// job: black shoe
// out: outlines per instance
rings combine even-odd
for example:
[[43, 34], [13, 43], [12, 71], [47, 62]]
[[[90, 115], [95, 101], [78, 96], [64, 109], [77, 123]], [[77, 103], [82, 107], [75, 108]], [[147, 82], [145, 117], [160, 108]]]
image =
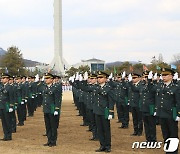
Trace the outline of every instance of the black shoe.
[[17, 126], [23, 126], [25, 124], [23, 123], [18, 123]]
[[137, 136], [138, 134], [138, 136], [142, 136], [142, 132], [138, 132]]
[[92, 141], [98, 141], [98, 138], [94, 137], [88, 140]]
[[92, 129], [87, 129], [89, 130], [85, 130], [88, 132], [92, 131]]
[[12, 133], [16, 133], [16, 130], [12, 130]]
[[106, 150], [106, 148], [101, 146], [99, 149], [95, 150], [95, 152], [101, 152]]
[[132, 134], [130, 135], [132, 136], [137, 136], [139, 134], [135, 132]]
[[56, 143], [50, 143], [49, 146], [50, 147], [56, 146]]
[[111, 152], [111, 148], [106, 148], [105, 152], [107, 153]]
[[43, 146], [49, 146], [50, 143], [45, 143], [47, 144], [43, 144]]
[[3, 141], [8, 141], [12, 140], [12, 138], [4, 138]]

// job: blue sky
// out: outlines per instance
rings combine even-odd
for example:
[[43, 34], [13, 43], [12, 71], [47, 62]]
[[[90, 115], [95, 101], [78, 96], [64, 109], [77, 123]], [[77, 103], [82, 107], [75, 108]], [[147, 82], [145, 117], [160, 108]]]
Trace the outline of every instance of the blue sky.
[[[85, 59], [89, 59], [93, 57], [104, 60], [107, 62], [131, 60], [136, 61], [140, 60], [145, 63], [149, 63], [152, 57], [154, 56], [158, 57], [159, 53], [162, 53], [165, 62], [169, 62], [173, 60], [173, 55], [180, 52], [180, 0], [62, 0], [63, 6], [63, 55], [69, 64], [73, 64]], [[22, 52], [24, 57], [25, 58], [42, 62], [50, 63], [53, 58], [54, 50], [53, 35], [53, 0], [0, 0], [0, 47], [6, 49], [12, 45], [17, 45]]]

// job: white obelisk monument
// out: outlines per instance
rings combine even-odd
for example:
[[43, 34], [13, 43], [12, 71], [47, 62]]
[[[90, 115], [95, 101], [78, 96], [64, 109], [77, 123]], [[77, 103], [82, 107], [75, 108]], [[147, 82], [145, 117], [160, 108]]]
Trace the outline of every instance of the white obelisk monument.
[[54, 56], [53, 60], [51, 64], [51, 67], [55, 72], [60, 74], [63, 75], [65, 74], [65, 60], [63, 59], [62, 48], [62, 0], [54, 0]]

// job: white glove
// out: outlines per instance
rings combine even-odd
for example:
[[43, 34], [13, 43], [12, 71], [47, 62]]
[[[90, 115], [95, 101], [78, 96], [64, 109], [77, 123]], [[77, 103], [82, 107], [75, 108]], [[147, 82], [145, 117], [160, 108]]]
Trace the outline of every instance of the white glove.
[[27, 102], [27, 99], [25, 99], [25, 102]]
[[73, 82], [72, 81], [72, 77], [73, 76], [69, 77], [69, 81]]
[[72, 76], [71, 81], [73, 83], [75, 78]]
[[24, 103], [22, 100], [21, 104], [23, 105]]
[[162, 75], [160, 77], [161, 80], [163, 80]]
[[34, 98], [34, 96], [31, 97]]
[[75, 80], [79, 80], [79, 72], [77, 72], [76, 75]]
[[131, 82], [132, 80], [132, 75], [130, 73], [128, 76], [128, 81]]
[[126, 75], [126, 74], [125, 70], [122, 74], [122, 79], [124, 79]]
[[156, 72], [153, 78], [155, 79], [153, 80], [157, 80], [157, 74]]
[[175, 121], [180, 121], [180, 117], [177, 116]]
[[79, 77], [79, 81], [82, 81], [83, 79], [82, 74], [80, 74]]
[[87, 70], [84, 74], [84, 80], [87, 80], [88, 78], [88, 74]]
[[13, 112], [13, 108], [9, 108], [9, 112]]
[[153, 75], [152, 71], [150, 71], [148, 75], [148, 79], [152, 79]]
[[42, 81], [44, 81], [45, 76], [43, 76], [41, 80]]
[[153, 116], [156, 116], [157, 114], [155, 111]]
[[178, 73], [176, 72], [173, 77], [174, 80], [177, 80], [178, 78]]
[[54, 116], [58, 115], [58, 111], [54, 111]]
[[129, 106], [129, 102], [127, 105]]
[[108, 78], [108, 79], [112, 79], [113, 78], [113, 74], [111, 73], [109, 77]]
[[111, 115], [110, 115], [108, 116], [108, 120], [110, 120], [114, 117]]

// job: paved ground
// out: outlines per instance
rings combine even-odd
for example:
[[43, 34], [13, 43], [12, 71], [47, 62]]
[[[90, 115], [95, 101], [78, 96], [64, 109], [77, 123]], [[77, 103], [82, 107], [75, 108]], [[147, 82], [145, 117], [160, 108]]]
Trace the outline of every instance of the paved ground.
[[[98, 141], [88, 141], [91, 137], [91, 133], [86, 131], [89, 128], [80, 126], [82, 122], [81, 117], [77, 116], [77, 111], [74, 106], [72, 99], [72, 95], [71, 92], [65, 92], [63, 95], [62, 113], [61, 115], [60, 126], [58, 132], [58, 141], [56, 147], [45, 147], [42, 145], [48, 141], [43, 135], [45, 131], [43, 117], [42, 108], [38, 108], [36, 112], [34, 117], [28, 118], [24, 126], [17, 128], [17, 133], [13, 134], [13, 141], [0, 141], [0, 153], [13, 154], [43, 154], [47, 153], [74, 154], [87, 154], [96, 153], [94, 152], [99, 146]], [[145, 141], [145, 136], [137, 137], [133, 137], [129, 135], [133, 132], [132, 125], [132, 118], [130, 118], [130, 125], [129, 129], [119, 129], [120, 124], [115, 122], [117, 122], [117, 115], [116, 118], [111, 121], [112, 137], [112, 154], [120, 153], [125, 154], [139, 153], [146, 154], [163, 153], [163, 148], [154, 150], [150, 149], [132, 149], [132, 143], [136, 141]], [[161, 127], [157, 126], [157, 131], [158, 141], [162, 140], [160, 128]], [[3, 138], [2, 128], [0, 123], [0, 138]]]

